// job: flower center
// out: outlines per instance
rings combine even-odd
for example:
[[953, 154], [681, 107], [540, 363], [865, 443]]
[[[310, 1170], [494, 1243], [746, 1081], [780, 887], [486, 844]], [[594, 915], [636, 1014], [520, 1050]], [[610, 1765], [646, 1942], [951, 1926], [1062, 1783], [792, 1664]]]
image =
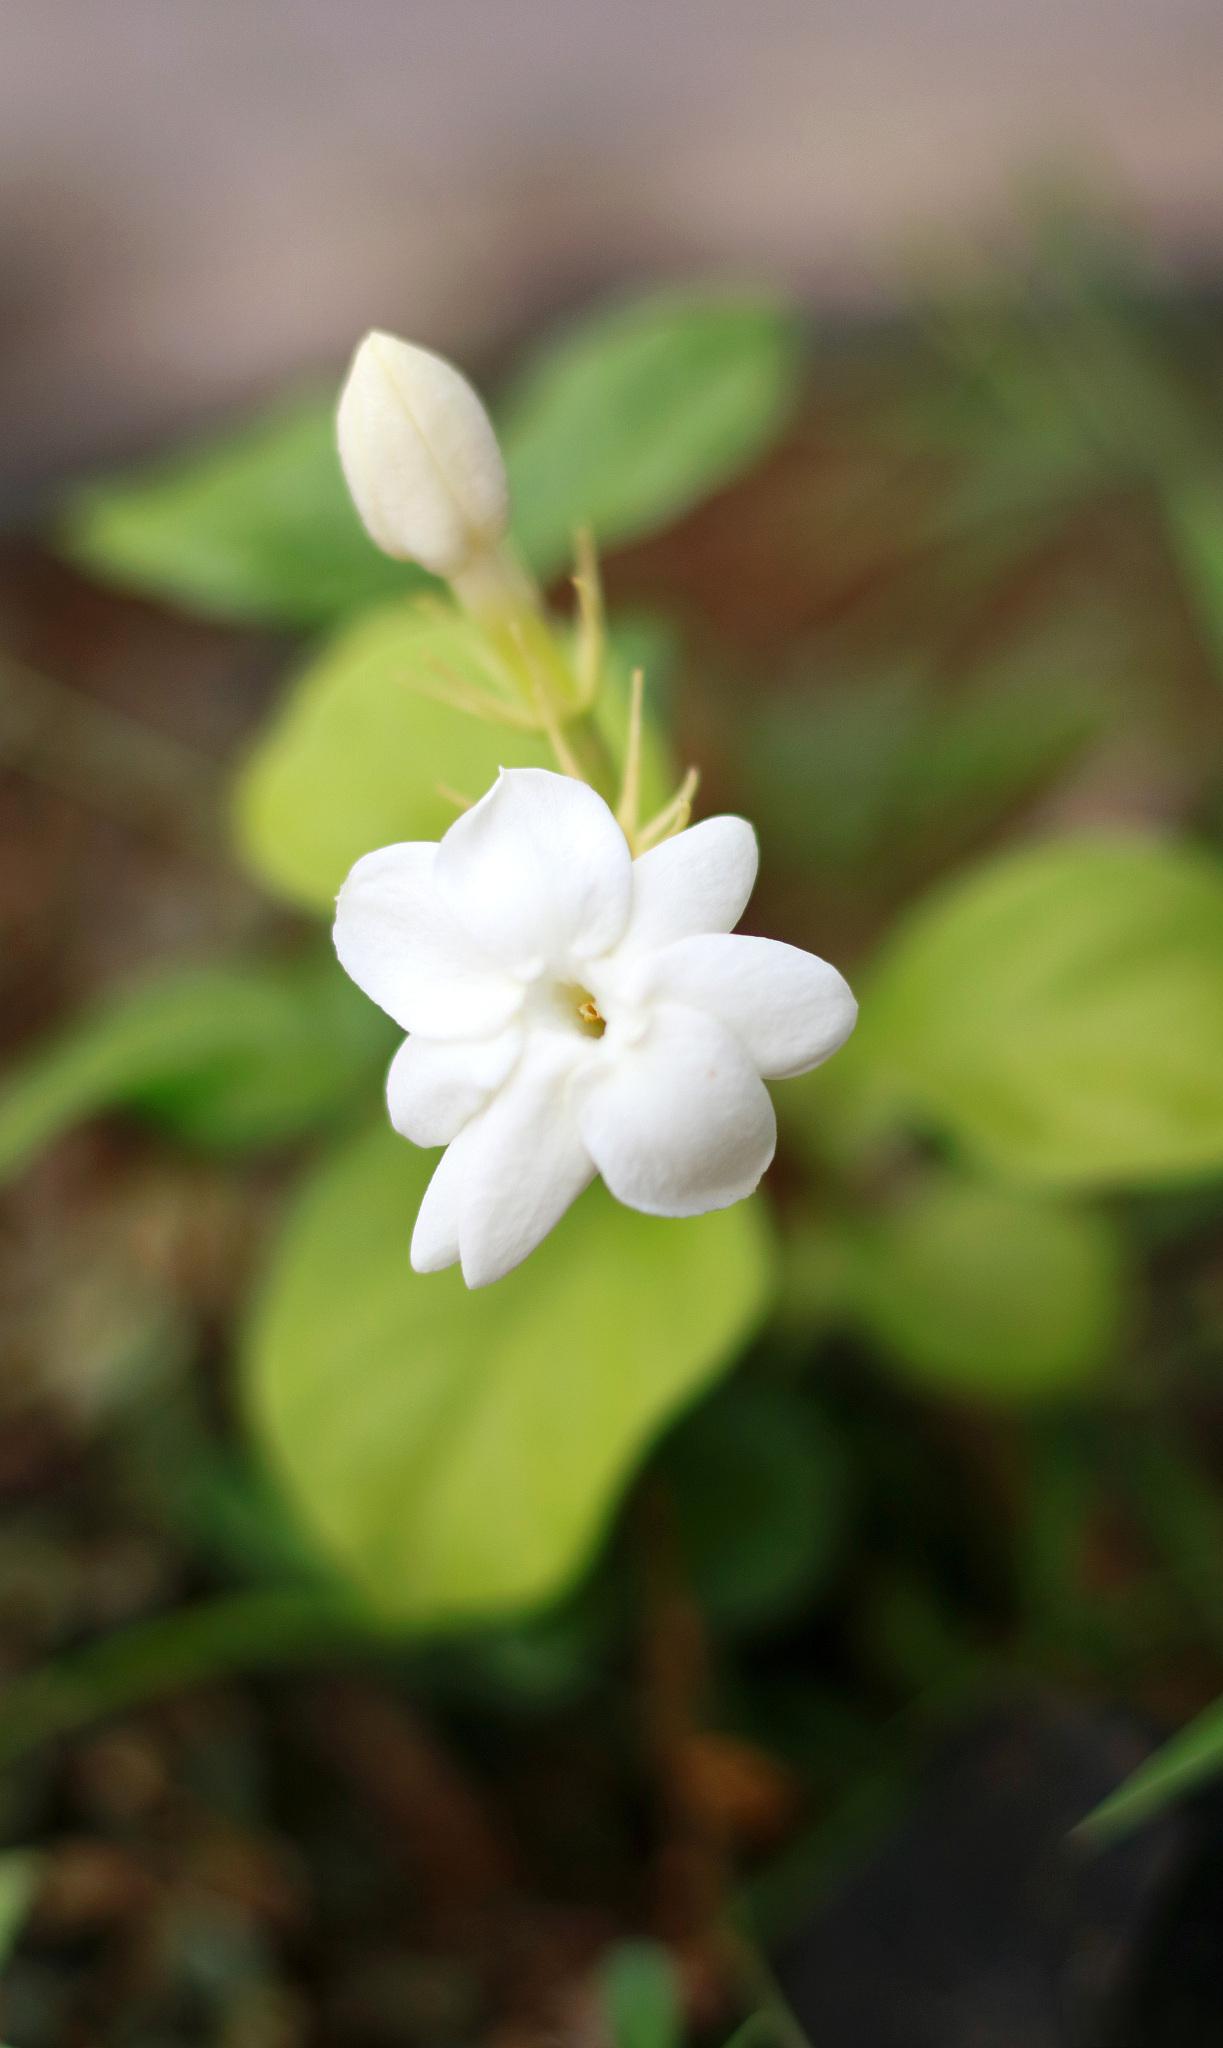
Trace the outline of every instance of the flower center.
[[584, 1035], [594, 1038], [602, 1037], [606, 1029], [606, 1023], [593, 996], [579, 984], [568, 984], [558, 990], [562, 1008], [575, 1018], [579, 1029]]

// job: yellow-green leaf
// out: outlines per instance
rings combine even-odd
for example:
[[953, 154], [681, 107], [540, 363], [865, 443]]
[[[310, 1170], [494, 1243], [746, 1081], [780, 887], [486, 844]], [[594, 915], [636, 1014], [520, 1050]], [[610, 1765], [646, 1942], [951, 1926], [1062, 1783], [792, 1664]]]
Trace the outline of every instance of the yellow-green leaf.
[[863, 991], [860, 1031], [845, 1055], [844, 1083], [875, 1099], [890, 1097], [898, 1113], [941, 1129], [1002, 1172], [1037, 1185], [1079, 1187], [1172, 1182], [1223, 1166], [1223, 866], [1206, 854], [1149, 837], [1103, 836], [1058, 841], [1009, 854], [937, 891], [902, 925]]
[[764, 1208], [756, 1202], [687, 1222], [659, 1222], [617, 1206], [599, 1185], [587, 1193], [527, 1264], [490, 1289], [468, 1294], [456, 1270], [424, 1278], [411, 1272], [407, 1251], [414, 1215], [435, 1160], [380, 1129], [351, 1144], [320, 1172], [288, 1223], [248, 1335], [248, 1404], [260, 1441], [298, 1512], [321, 1546], [386, 1618], [425, 1629], [528, 1608], [562, 1592], [588, 1560], [638, 1459], [669, 1417], [731, 1363], [765, 1307], [772, 1265]]
[[856, 1235], [847, 1271], [850, 1312], [903, 1376], [930, 1390], [990, 1401], [1029, 1401], [1070, 1392], [1093, 1379], [1116, 1352], [1127, 1300], [1121, 1244], [1110, 1219], [1085, 1209], [942, 1173], [929, 1176]]

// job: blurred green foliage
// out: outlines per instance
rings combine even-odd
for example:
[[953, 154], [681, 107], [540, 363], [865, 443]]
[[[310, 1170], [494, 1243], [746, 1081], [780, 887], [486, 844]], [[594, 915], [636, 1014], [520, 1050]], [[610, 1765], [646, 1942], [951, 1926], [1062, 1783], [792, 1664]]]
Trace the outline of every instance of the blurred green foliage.
[[283, 404], [222, 442], [210, 442], [131, 477], [82, 485], [69, 499], [62, 517], [59, 540], [66, 553], [85, 568], [118, 584], [220, 618], [293, 626], [319, 626], [425, 580], [373, 550], [341, 482], [336, 454], [333, 392], [326, 391]]
[[[776, 439], [795, 408], [803, 337], [791, 310], [772, 299], [709, 289], [669, 292], [600, 312], [550, 343], [495, 410], [516, 509], [515, 534], [535, 572], [547, 581], [570, 565], [576, 529], [587, 524], [605, 548], [651, 533], [736, 475]], [[422, 573], [388, 561], [370, 545], [352, 509], [335, 453], [334, 390], [330, 388], [274, 412], [225, 440], [133, 477], [84, 485], [68, 500], [60, 525], [61, 546], [84, 567], [121, 585], [225, 618], [312, 627], [335, 621], [389, 596], [438, 586]]]
[[1064, 1395], [1089, 1383], [1115, 1356], [1125, 1325], [1124, 1249], [1120, 1233], [1108, 1217], [943, 1171], [921, 1179], [852, 1234], [847, 1265], [848, 1308], [853, 1321], [922, 1388], [1006, 1403]]
[[512, 386], [499, 421], [515, 510], [514, 535], [531, 565], [545, 580], [564, 570], [571, 560], [574, 531], [588, 526], [605, 550], [648, 536], [671, 522], [745, 469], [775, 442], [794, 411], [805, 350], [802, 326], [791, 310], [772, 298], [698, 288], [676, 289], [606, 310], [565, 332]]
[[1170, 547], [1212, 654], [1217, 671], [1223, 677], [1223, 485], [1217, 471], [1207, 468], [1202, 474], [1192, 473], [1169, 484], [1164, 501], [1165, 524]]
[[1110, 723], [1103, 678], [1094, 675], [1077, 643], [1066, 646], [1064, 627], [1053, 647], [1042, 645], [1008, 666], [996, 661], [951, 694], [939, 694], [917, 667], [821, 676], [818, 692], [792, 689], [764, 704], [750, 734], [749, 787], [770, 846], [794, 861], [818, 863], [820, 871], [852, 878], [887, 869], [897, 844], [932, 846], [941, 858], [972, 845], [973, 837], [1070, 769]]
[[189, 1143], [223, 1151], [273, 1146], [340, 1121], [367, 1099], [394, 1045], [393, 1027], [336, 975], [331, 956], [310, 952], [282, 966], [259, 960], [195, 968], [162, 976], [109, 1001], [40, 1051], [0, 1089], [0, 1181], [19, 1171], [32, 1155], [78, 1121], [116, 1107], [130, 1107]]
[[713, 1627], [727, 1633], [760, 1632], [803, 1610], [830, 1579], [848, 1538], [852, 1507], [852, 1481], [844, 1447], [818, 1411], [786, 1385], [740, 1378], [727, 1383], [686, 1417], [660, 1448], [656, 1472], [676, 1517], [674, 1532], [683, 1577]]
[[33, 1899], [41, 1874], [43, 1858], [35, 1851], [10, 1850], [0, 1854], [0, 1969], [4, 1965], [19, 1933], [27, 1911]]
[[1081, 1823], [1076, 1835], [1086, 1846], [1104, 1846], [1159, 1814], [1169, 1804], [1188, 1795], [1223, 1770], [1223, 1700], [1216, 1701], [1145, 1761]]
[[602, 1971], [602, 2003], [612, 2048], [680, 2048], [684, 2038], [682, 2007], [675, 1969], [667, 1951], [660, 1945], [642, 1942], [621, 1944], [608, 1958]]
[[873, 970], [860, 1031], [846, 1057], [860, 1086], [894, 1097], [897, 1110], [944, 1130], [997, 1171], [1030, 1185], [1086, 1188], [1192, 1178], [1219, 1166], [1223, 1152], [1223, 864], [1207, 853], [1150, 840], [1092, 836], [1024, 849], [977, 868], [933, 896], [899, 925]]

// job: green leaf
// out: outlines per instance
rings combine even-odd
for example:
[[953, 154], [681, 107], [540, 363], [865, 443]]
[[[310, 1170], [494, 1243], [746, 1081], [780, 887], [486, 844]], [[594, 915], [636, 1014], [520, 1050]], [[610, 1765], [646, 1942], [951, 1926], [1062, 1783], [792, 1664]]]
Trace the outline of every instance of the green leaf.
[[0, 1180], [19, 1171], [33, 1155], [74, 1124], [111, 1107], [129, 1106], [192, 1142], [211, 1148], [234, 1149], [280, 1143], [331, 1121], [355, 1105], [394, 1042], [392, 1027], [348, 983], [329, 954], [280, 967], [250, 963], [182, 970], [111, 998], [19, 1067], [0, 1092]]
[[626, 1942], [615, 1948], [605, 1962], [601, 1975], [602, 2001], [611, 2048], [680, 2048], [683, 2040], [682, 2008], [676, 1970], [665, 1948], [653, 1942]]
[[913, 672], [866, 669], [803, 693], [764, 704], [753, 722], [747, 765], [755, 811], [769, 840], [785, 858], [824, 869], [860, 872], [875, 862], [891, 881], [900, 861], [953, 849], [1063, 772], [1102, 726], [1104, 694], [1085, 683], [1080, 655], [1038, 650], [1007, 668], [996, 668], [955, 697], [936, 696]]
[[1067, 1188], [1168, 1182], [1208, 1172], [1223, 1164], [1223, 873], [1216, 861], [1185, 848], [1147, 838], [1109, 836], [1058, 841], [1006, 855], [939, 891], [904, 922], [863, 993], [861, 1026], [843, 1059], [858, 1089], [890, 1098], [896, 1112], [939, 1127], [1000, 1171], [1038, 1185]]
[[849, 1476], [842, 1448], [810, 1401], [789, 1388], [759, 1383], [739, 1376], [717, 1390], [690, 1415], [684, 1417], [660, 1451], [659, 1468], [673, 1509], [686, 1579], [713, 1625], [728, 1630], [761, 1627], [784, 1617], [817, 1594], [837, 1556], [847, 1519]]
[[428, 580], [422, 574], [387, 559], [370, 543], [347, 497], [335, 446], [333, 391], [287, 401], [214, 441], [188, 449], [128, 477], [108, 478], [79, 487], [68, 499], [58, 530], [62, 550], [89, 572], [107, 581], [217, 617], [276, 625], [313, 626]]
[[1083, 1821], [1075, 1831], [1078, 1838], [1102, 1847], [1151, 1819], [1176, 1800], [1198, 1790], [1223, 1771], [1223, 1698], [1214, 1702], [1144, 1762]]
[[[239, 775], [234, 798], [235, 830], [242, 855], [264, 884], [302, 907], [331, 912], [337, 890], [356, 858], [394, 841], [439, 838], [458, 815], [452, 802], [438, 791], [439, 781], [473, 799], [485, 794], [501, 766], [556, 765], [543, 735], [488, 723], [412, 686], [414, 678], [429, 686], [451, 675], [486, 687], [486, 645], [480, 628], [459, 613], [400, 604], [381, 608], [340, 633], [306, 668]], [[661, 804], [673, 780], [662, 741], [650, 730], [644, 774], [645, 804]], [[626, 717], [622, 692], [613, 679], [601, 702], [600, 717], [614, 753], [622, 749]]]
[[806, 2038], [788, 2016], [771, 2009], [761, 2009], [749, 2016], [735, 2031], [725, 2044], [725, 2048], [809, 2048]]
[[287, 1226], [246, 1343], [249, 1404], [258, 1437], [300, 1514], [320, 1544], [385, 1615], [423, 1629], [524, 1609], [558, 1595], [586, 1563], [637, 1460], [671, 1414], [730, 1363], [765, 1306], [771, 1271], [763, 1207], [751, 1203], [681, 1224], [651, 1220], [616, 1205], [600, 1186], [590, 1191], [525, 1266], [489, 1289], [468, 1294], [457, 1271], [417, 1277], [407, 1262], [411, 1224], [435, 1161], [381, 1129], [351, 1144], [320, 1172]]
[[1120, 1241], [1108, 1218], [1087, 1211], [943, 1173], [926, 1177], [900, 1204], [860, 1231], [849, 1268], [851, 1314], [906, 1378], [925, 1389], [986, 1400], [1025, 1401], [1072, 1392], [1097, 1375], [1115, 1349], [1127, 1304]]
[[499, 416], [512, 493], [514, 534], [532, 566], [546, 579], [571, 560], [575, 529], [588, 524], [603, 549], [645, 536], [667, 525], [755, 461], [778, 436], [796, 403], [801, 369], [801, 335], [792, 312], [772, 298], [700, 286], [670, 291], [594, 313], [550, 345], [511, 390]]

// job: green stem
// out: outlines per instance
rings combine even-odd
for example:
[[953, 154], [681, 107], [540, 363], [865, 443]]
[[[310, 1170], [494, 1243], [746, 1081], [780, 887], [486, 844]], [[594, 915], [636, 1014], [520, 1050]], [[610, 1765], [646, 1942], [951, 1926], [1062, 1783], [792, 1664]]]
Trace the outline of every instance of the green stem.
[[620, 768], [588, 702], [583, 704], [580, 680], [535, 584], [512, 553], [503, 547], [481, 559], [451, 584], [458, 602], [479, 620], [504, 669], [515, 681], [523, 707], [557, 726], [581, 776], [614, 806], [619, 798]]

